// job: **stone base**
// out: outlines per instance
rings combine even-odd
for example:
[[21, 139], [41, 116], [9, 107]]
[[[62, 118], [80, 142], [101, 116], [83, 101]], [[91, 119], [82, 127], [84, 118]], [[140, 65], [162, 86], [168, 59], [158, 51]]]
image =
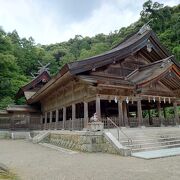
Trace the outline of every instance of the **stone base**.
[[88, 128], [86, 128], [90, 131], [94, 132], [99, 131], [103, 131], [104, 129], [104, 123], [100, 122], [90, 122], [92, 123], [88, 123]]

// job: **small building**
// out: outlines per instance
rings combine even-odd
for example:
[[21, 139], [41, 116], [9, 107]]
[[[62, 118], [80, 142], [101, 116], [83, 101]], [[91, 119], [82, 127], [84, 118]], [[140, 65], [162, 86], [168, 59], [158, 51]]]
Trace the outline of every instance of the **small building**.
[[41, 129], [40, 119], [41, 113], [38, 109], [32, 106], [28, 105], [11, 105], [6, 108], [6, 110], [2, 111], [0, 111], [0, 129], [20, 130], [32, 130]]
[[[40, 117], [41, 117], [40, 105], [32, 106], [27, 104], [25, 105], [10, 105], [5, 109], [7, 110], [0, 111], [0, 129], [23, 130], [26, 130], [41, 129]], [[16, 93], [16, 98], [20, 98], [23, 97], [27, 100], [26, 101], [40, 89], [48, 82], [51, 78], [48, 72], [49, 71], [41, 71], [43, 72], [39, 72], [38, 76], [35, 78], [30, 82], [24, 86], [20, 88], [17, 94]]]
[[[78, 61], [64, 65], [57, 74], [53, 78], [48, 77], [46, 71], [41, 73], [46, 75], [46, 81], [44, 81], [41, 74], [30, 83], [19, 90], [17, 97], [25, 96], [28, 105], [41, 112], [40, 121], [41, 125], [36, 127], [44, 129], [57, 129], [80, 130], [87, 127], [90, 118], [96, 113], [100, 121], [104, 122], [105, 128], [115, 126], [106, 118], [108, 117], [118, 126], [134, 127], [143, 126], [160, 126], [175, 125], [179, 124], [179, 115], [176, 107], [180, 104], [180, 66], [175, 59], [162, 45], [153, 31], [148, 26], [144, 26], [137, 32], [111, 50], [100, 55], [94, 56], [81, 61]], [[167, 117], [166, 112], [166, 107], [172, 107], [174, 112], [174, 117]], [[152, 114], [152, 111], [157, 112], [156, 115]]]

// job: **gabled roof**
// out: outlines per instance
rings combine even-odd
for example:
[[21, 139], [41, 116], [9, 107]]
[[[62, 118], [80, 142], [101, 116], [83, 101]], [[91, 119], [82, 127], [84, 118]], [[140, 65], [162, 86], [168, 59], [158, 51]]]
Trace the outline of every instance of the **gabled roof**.
[[143, 86], [151, 82], [158, 80], [163, 81], [161, 82], [170, 88], [170, 89], [174, 90], [179, 88], [180, 90], [180, 66], [177, 66], [173, 61], [172, 56], [162, 60], [151, 63], [147, 65], [142, 66], [137, 69], [127, 76], [127, 80], [132, 82], [136, 84], [136, 86]]
[[26, 99], [28, 99], [33, 95], [41, 88], [42, 88], [42, 84], [44, 84], [48, 82], [51, 78], [49, 73], [46, 71], [44, 71], [35, 78], [27, 84], [19, 89], [18, 93], [16, 94], [16, 98], [19, 98], [23, 96], [24, 95]]
[[130, 54], [136, 53], [138, 51], [144, 47], [147, 46], [148, 40], [150, 40], [153, 46], [153, 47], [159, 55], [160, 56], [159, 60], [167, 57], [170, 56], [170, 55], [166, 49], [161, 45], [157, 37], [153, 31], [151, 30], [147, 30], [142, 34], [136, 33], [132, 36], [111, 50], [99, 55], [88, 58], [83, 60], [70, 63], [66, 65], [63, 69], [63, 71], [69, 71], [73, 74], [77, 74], [97, 68], [105, 65], [110, 64], [114, 61], [125, 58], [126, 57]]

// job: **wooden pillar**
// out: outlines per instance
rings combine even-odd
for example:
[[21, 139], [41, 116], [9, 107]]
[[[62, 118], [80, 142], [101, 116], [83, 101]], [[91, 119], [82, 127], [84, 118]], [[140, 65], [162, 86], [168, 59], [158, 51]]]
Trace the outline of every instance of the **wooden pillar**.
[[160, 121], [160, 126], [163, 126], [163, 118], [161, 114], [161, 105], [159, 101], [157, 103], [158, 116]]
[[40, 115], [40, 128], [42, 131], [43, 127], [43, 115]]
[[74, 104], [72, 104], [72, 131], [74, 129], [74, 125], [76, 117], [76, 105]]
[[65, 127], [66, 117], [66, 107], [63, 107], [63, 129], [67, 128]]
[[142, 106], [140, 98], [137, 102], [137, 106], [138, 116], [138, 126], [142, 126], [143, 117], [142, 116]]
[[11, 115], [11, 117], [10, 121], [11, 121], [10, 125], [10, 129], [13, 130], [14, 130], [14, 125], [15, 127], [14, 123], [15, 125], [14, 120], [14, 115]]
[[87, 128], [88, 126], [88, 103], [86, 102], [84, 102], [84, 128]]
[[52, 111], [50, 111], [50, 116], [49, 129], [53, 128], [52, 127]]
[[123, 107], [122, 102], [120, 99], [118, 102], [118, 112], [119, 122], [119, 126], [123, 126], [124, 122], [123, 124]]
[[56, 109], [56, 118], [55, 125], [55, 129], [57, 129], [59, 117], [59, 111], [60, 110]]
[[129, 126], [127, 112], [127, 105], [125, 101], [123, 101], [123, 116], [124, 126], [127, 126], [125, 127]]
[[173, 104], [174, 110], [175, 124], [178, 125], [179, 125], [179, 118], [177, 106], [177, 102], [174, 102]]
[[47, 112], [45, 112], [45, 119], [44, 126], [45, 124], [44, 129], [47, 129]]
[[167, 119], [166, 108], [164, 106], [163, 109], [164, 119]]
[[149, 125], [152, 125], [153, 123], [151, 117], [151, 113], [149, 105], [148, 108], [148, 115], [149, 121]]
[[101, 120], [101, 110], [100, 97], [98, 96], [96, 96], [96, 112], [99, 120]]
[[40, 115], [40, 123], [42, 126], [43, 122], [43, 115]]
[[29, 113], [26, 117], [27, 130], [28, 128], [30, 131], [31, 127], [31, 124], [30, 119], [31, 121], [30, 115]]

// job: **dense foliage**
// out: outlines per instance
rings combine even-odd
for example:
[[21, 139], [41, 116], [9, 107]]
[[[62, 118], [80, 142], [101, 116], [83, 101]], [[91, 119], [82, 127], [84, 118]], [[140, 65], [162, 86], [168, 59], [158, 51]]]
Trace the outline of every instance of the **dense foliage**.
[[139, 29], [142, 25], [151, 19], [150, 25], [157, 34], [161, 41], [167, 49], [175, 55], [177, 60], [180, 61], [180, 5], [173, 7], [163, 7], [163, 5], [156, 2], [154, 3], [150, 0], [149, 0], [143, 4], [143, 8], [140, 19], [136, 22], [127, 27], [124, 27], [119, 30], [110, 33], [109, 35], [99, 34], [91, 38], [89, 37], [82, 37], [81, 35], [77, 35], [72, 39], [68, 41], [54, 44], [46, 45], [36, 45], [32, 37], [28, 39], [24, 38], [20, 38], [16, 31], [9, 33], [4, 32], [4, 30], [0, 27], [0, 109], [5, 107], [9, 104], [14, 102], [14, 96], [19, 88], [30, 80], [30, 73], [36, 72], [38, 67], [38, 60], [45, 64], [49, 61], [51, 63], [50, 67], [50, 71], [52, 75], [57, 73], [58, 69], [66, 63], [74, 61], [79, 60], [102, 53], [112, 48], [122, 41], [123, 39]]

